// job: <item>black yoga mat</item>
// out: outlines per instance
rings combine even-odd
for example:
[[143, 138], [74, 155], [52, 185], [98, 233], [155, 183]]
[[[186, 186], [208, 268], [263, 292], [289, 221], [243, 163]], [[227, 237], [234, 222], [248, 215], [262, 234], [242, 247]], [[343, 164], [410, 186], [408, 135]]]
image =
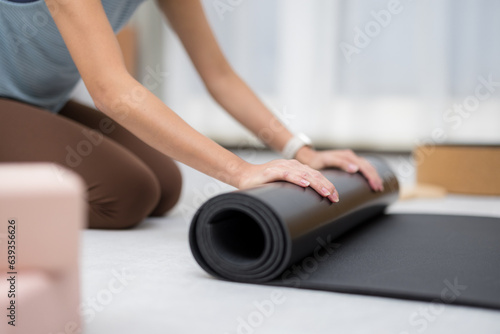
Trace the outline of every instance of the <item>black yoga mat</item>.
[[230, 281], [265, 284], [420, 300], [438, 303], [450, 303], [500, 309], [500, 218], [486, 217], [414, 214], [384, 214], [386, 207], [397, 200], [399, 188], [396, 176], [385, 163], [377, 159], [370, 159], [384, 180], [385, 192], [373, 192], [361, 174], [350, 174], [335, 169], [323, 170], [323, 174], [338, 187], [340, 203], [331, 203], [309, 188], [304, 188], [285, 182], [276, 182], [251, 189], [223, 194], [210, 199], [199, 208], [192, 221], [189, 238], [193, 255], [202, 268], [213, 276]]

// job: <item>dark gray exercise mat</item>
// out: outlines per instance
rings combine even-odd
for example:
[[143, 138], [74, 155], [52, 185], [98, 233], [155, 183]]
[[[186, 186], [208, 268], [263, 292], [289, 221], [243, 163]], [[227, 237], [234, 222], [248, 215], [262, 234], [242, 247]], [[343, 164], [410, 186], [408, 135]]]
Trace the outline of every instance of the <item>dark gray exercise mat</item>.
[[334, 183], [339, 191], [341, 202], [331, 203], [310, 189], [283, 182], [277, 182], [247, 190], [231, 192], [214, 197], [201, 206], [193, 218], [189, 235], [191, 248], [196, 261], [211, 275], [231, 281], [266, 284], [390, 297], [485, 307], [500, 309], [500, 218], [485, 217], [413, 214], [384, 214], [385, 208], [397, 200], [399, 188], [396, 177], [386, 164], [376, 159], [370, 159], [384, 180], [385, 192], [373, 192], [361, 174], [350, 174], [334, 169], [324, 170], [323, 174]]

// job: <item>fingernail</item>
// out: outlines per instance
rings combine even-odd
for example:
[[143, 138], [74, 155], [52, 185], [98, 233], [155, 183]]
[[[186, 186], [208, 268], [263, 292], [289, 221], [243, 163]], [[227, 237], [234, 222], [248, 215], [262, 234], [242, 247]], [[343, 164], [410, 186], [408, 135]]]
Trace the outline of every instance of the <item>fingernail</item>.
[[325, 196], [329, 196], [330, 194], [330, 192], [324, 187], [323, 186], [322, 191], [323, 195]]
[[330, 197], [329, 195], [330, 200], [336, 203], [339, 202], [339, 198], [337, 194], [335, 193], [333, 193]]
[[306, 186], [306, 187], [310, 185], [310, 182], [304, 179], [303, 178], [300, 182], [301, 185]]
[[359, 168], [357, 165], [353, 164], [349, 164], [348, 166], [348, 170], [351, 172], [356, 172], [360, 169]]

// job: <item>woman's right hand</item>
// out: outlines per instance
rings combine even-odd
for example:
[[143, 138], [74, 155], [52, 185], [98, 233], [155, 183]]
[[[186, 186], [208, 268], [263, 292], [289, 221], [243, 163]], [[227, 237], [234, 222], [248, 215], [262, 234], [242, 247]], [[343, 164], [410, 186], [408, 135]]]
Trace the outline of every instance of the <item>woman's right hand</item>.
[[311, 187], [323, 197], [327, 197], [331, 202], [339, 202], [339, 196], [335, 186], [318, 171], [308, 166], [303, 164], [296, 160], [290, 160], [278, 159], [260, 165], [246, 164], [240, 175], [240, 180], [238, 186], [239, 189], [244, 189], [263, 184], [275, 181], [286, 181], [304, 187]]

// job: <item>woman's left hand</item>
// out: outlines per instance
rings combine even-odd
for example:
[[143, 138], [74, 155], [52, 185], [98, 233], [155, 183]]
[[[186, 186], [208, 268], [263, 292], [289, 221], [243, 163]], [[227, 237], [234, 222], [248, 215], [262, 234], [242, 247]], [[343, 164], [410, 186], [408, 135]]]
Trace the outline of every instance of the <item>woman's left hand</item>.
[[317, 170], [329, 167], [336, 167], [350, 173], [355, 173], [359, 171], [368, 181], [372, 189], [376, 191], [384, 191], [383, 183], [376, 169], [365, 159], [356, 155], [352, 150], [338, 150], [316, 151], [308, 147], [302, 147], [297, 153], [295, 159]]

